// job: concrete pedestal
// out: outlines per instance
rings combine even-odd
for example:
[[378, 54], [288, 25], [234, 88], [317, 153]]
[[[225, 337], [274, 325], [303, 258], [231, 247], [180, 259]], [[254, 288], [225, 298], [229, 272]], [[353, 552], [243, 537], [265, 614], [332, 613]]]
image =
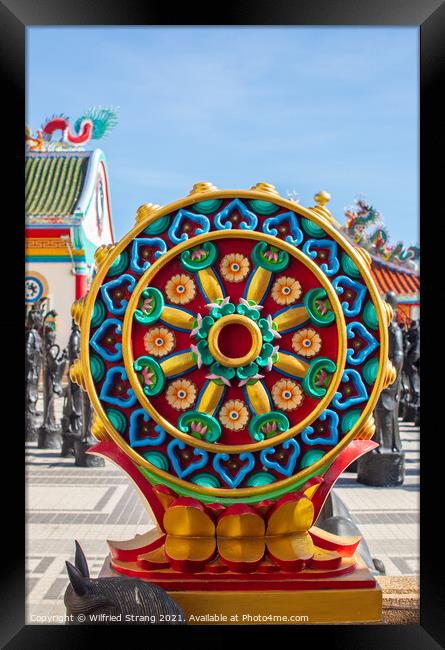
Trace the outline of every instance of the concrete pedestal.
[[372, 452], [367, 454], [358, 460], [357, 477], [357, 482], [370, 486], [381, 487], [394, 487], [403, 484], [405, 472], [405, 455], [403, 451], [400, 452]]
[[38, 430], [38, 445], [37, 445], [39, 449], [61, 449], [62, 443], [60, 426], [59, 428], [50, 428], [43, 426]]
[[86, 454], [87, 449], [91, 447], [92, 443], [91, 442], [84, 442], [77, 439], [74, 444], [75, 465], [81, 467], [101, 467], [105, 465], [103, 458], [94, 454]]

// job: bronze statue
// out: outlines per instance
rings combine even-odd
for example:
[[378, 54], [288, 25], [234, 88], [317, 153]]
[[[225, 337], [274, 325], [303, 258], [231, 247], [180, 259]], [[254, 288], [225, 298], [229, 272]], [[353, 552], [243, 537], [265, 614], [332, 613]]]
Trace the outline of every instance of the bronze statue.
[[[82, 391], [79, 385], [73, 382], [69, 377], [65, 395], [62, 422], [62, 449], [61, 453], [62, 457], [74, 455], [74, 441], [82, 436]], [[73, 319], [71, 333], [68, 343], [67, 352], [70, 368], [79, 356], [80, 350], [80, 331]]]
[[46, 328], [45, 335], [45, 359], [43, 375], [44, 381], [44, 416], [43, 423], [38, 432], [38, 448], [53, 449], [57, 449], [61, 447], [60, 433], [60, 426], [57, 422], [55, 416], [55, 400], [56, 396], [63, 396], [63, 389], [61, 383], [62, 377], [66, 367], [67, 361], [67, 354], [66, 349], [60, 354], [60, 348], [55, 342], [56, 334], [54, 330]]
[[397, 296], [392, 292], [388, 292], [384, 298], [393, 308], [393, 319], [389, 326], [389, 345], [388, 356], [397, 373], [395, 381], [381, 393], [374, 412], [374, 416], [376, 428], [373, 438], [380, 446], [358, 461], [358, 482], [376, 486], [393, 486], [402, 484], [404, 480], [404, 455], [400, 438], [398, 418], [401, 387], [401, 375], [404, 358], [402, 332], [397, 322]]
[[86, 558], [78, 542], [76, 541], [75, 565], [65, 562], [70, 582], [64, 596], [68, 624], [126, 624], [130, 623], [143, 624], [180, 625], [186, 624], [186, 617], [183, 611], [168, 593], [161, 588], [148, 582], [134, 578], [123, 576], [96, 578], [90, 577]]
[[86, 467], [100, 467], [105, 465], [105, 461], [102, 457], [95, 455], [86, 453], [89, 447], [94, 446], [96, 441], [91, 432], [92, 421], [93, 415], [93, 411], [89, 397], [87, 393], [81, 390], [82, 416], [82, 425], [81, 436], [77, 437], [74, 442], [75, 462], [75, 466]]
[[401, 451], [402, 447], [400, 437], [398, 420], [399, 404], [401, 385], [401, 372], [404, 358], [403, 349], [403, 338], [402, 333], [396, 319], [397, 299], [393, 291], [386, 294], [385, 300], [393, 307], [394, 313], [393, 319], [389, 326], [389, 346], [388, 355], [397, 373], [394, 383], [384, 390], [381, 394], [374, 412], [374, 416], [376, 425], [376, 430], [373, 439], [380, 444], [377, 453], [385, 453], [389, 451]]
[[408, 411], [407, 415], [416, 425], [420, 425], [420, 321], [413, 320], [407, 332], [406, 365], [406, 372], [408, 377], [410, 398]]
[[402, 334], [404, 359], [401, 374], [401, 384], [399, 406], [399, 416], [404, 421], [408, 421], [408, 413], [410, 397], [410, 390], [409, 379], [407, 369], [407, 359], [406, 352], [408, 347], [407, 328], [405, 323], [400, 325]]
[[40, 333], [43, 323], [43, 313], [41, 303], [36, 303], [28, 313], [28, 318], [27, 329], [25, 335], [25, 441], [32, 441], [36, 440], [40, 414], [36, 409], [38, 398], [38, 387], [42, 362], [43, 347]]

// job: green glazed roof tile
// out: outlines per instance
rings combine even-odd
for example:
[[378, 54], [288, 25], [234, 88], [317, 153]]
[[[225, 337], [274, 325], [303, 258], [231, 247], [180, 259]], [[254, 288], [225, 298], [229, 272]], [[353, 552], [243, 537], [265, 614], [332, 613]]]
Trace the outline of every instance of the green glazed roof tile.
[[42, 154], [31, 154], [26, 157], [25, 168], [25, 210], [27, 216], [57, 216], [72, 215], [80, 197], [86, 177], [90, 156], [81, 156], [70, 153], [61, 154], [46, 153]]

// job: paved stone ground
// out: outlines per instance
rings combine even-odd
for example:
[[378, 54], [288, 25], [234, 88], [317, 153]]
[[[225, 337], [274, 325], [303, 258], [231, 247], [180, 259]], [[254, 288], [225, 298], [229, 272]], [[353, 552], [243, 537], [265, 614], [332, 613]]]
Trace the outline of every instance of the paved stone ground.
[[[154, 526], [130, 481], [120, 469], [107, 462], [104, 468], [76, 468], [72, 459], [62, 459], [57, 451], [37, 449], [35, 442], [26, 445], [27, 504], [27, 553], [26, 560], [27, 582], [27, 623], [63, 623], [64, 608], [63, 596], [67, 583], [65, 560], [74, 561], [74, 539], [78, 539], [88, 558], [91, 576], [97, 575], [108, 552], [106, 539], [119, 540], [130, 539]], [[338, 494], [349, 508], [370, 548], [372, 556], [384, 561], [388, 575], [414, 575], [418, 573], [419, 561], [419, 429], [410, 424], [401, 423], [403, 445], [406, 452], [406, 482], [400, 488], [371, 488], [357, 484], [354, 474], [344, 473], [337, 483]]]

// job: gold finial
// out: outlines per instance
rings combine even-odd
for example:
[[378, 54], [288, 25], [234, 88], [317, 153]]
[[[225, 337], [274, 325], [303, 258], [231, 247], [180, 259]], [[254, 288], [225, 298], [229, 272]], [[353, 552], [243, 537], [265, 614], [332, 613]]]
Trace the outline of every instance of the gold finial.
[[143, 203], [137, 210], [135, 220], [135, 224], [139, 224], [143, 220], [161, 207], [160, 205], [151, 203]]
[[331, 195], [327, 191], [321, 190], [313, 197], [318, 205], [311, 207], [312, 210], [332, 223], [338, 228], [341, 226], [336, 222], [331, 213], [326, 206], [331, 199]]
[[96, 413], [94, 413], [91, 428], [91, 432], [94, 437], [99, 441], [105, 440], [108, 436], [106, 429], [103, 423]]
[[195, 184], [194, 185], [192, 189], [189, 193], [189, 196], [192, 195], [201, 193], [214, 191], [218, 189], [217, 187], [210, 182], [199, 182]]
[[96, 267], [98, 270], [114, 247], [114, 245], [112, 244], [106, 244], [108, 245], [103, 245], [99, 246], [95, 252], [94, 256], [96, 264]]
[[264, 182], [260, 182], [250, 188], [252, 190], [263, 192], [277, 196], [279, 196], [279, 194], [274, 185]]
[[83, 373], [81, 362], [79, 358], [74, 361], [71, 367], [69, 373], [71, 380], [82, 388], [82, 390], [86, 391], [86, 386], [84, 378]]
[[314, 199], [316, 202], [320, 207], [324, 207], [331, 199], [331, 195], [327, 192], [323, 190], [314, 195]]
[[73, 302], [71, 308], [71, 315], [74, 321], [78, 327], [80, 327], [82, 315], [84, 309], [86, 296], [84, 296], [77, 300]]

